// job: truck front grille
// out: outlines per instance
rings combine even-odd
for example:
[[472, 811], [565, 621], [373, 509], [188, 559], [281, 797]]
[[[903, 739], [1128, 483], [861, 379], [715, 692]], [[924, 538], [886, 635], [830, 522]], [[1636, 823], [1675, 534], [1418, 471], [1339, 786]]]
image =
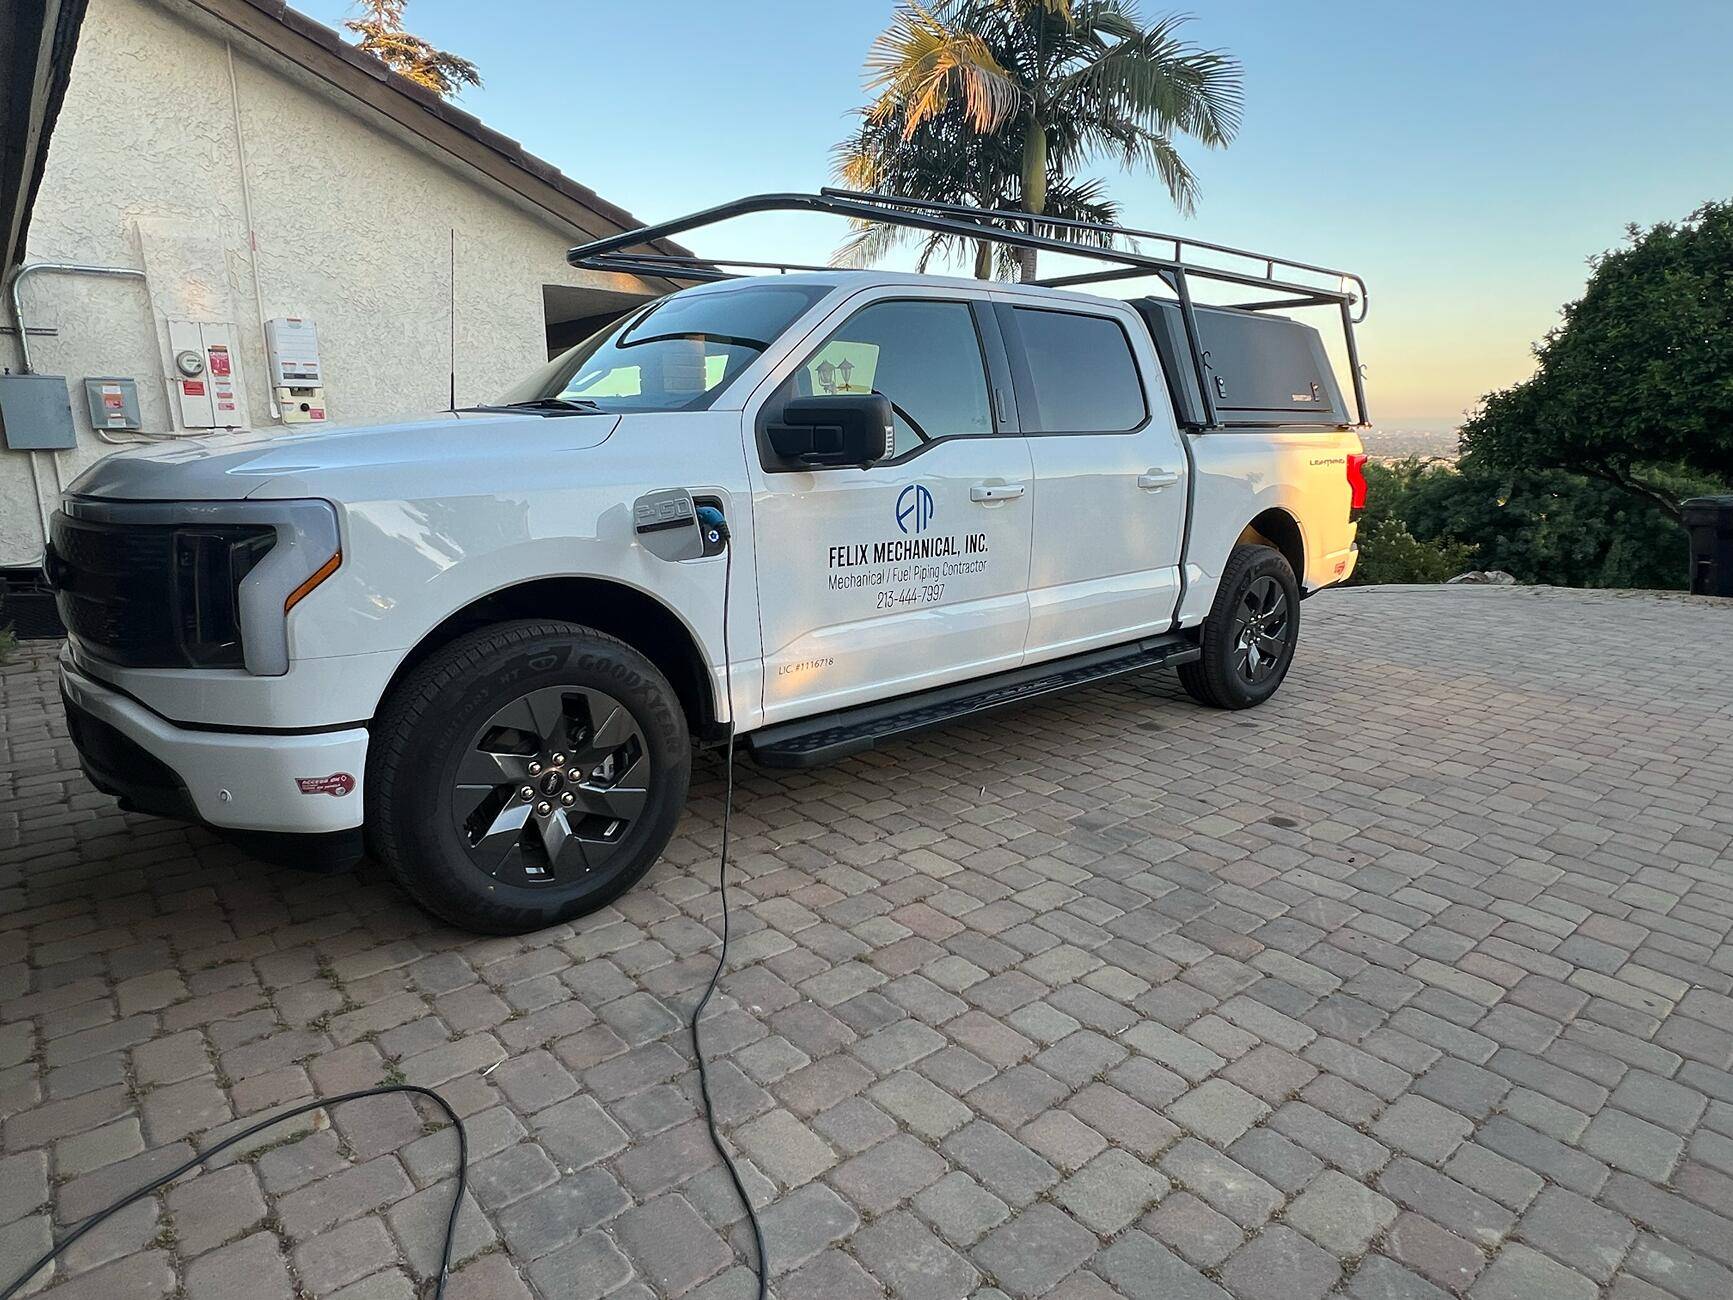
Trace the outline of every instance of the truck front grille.
[[239, 583], [275, 543], [275, 530], [267, 526], [140, 524], [75, 518], [59, 511], [52, 519], [47, 566], [61, 618], [72, 636], [99, 658], [125, 667], [240, 667], [243, 663], [237, 599]]

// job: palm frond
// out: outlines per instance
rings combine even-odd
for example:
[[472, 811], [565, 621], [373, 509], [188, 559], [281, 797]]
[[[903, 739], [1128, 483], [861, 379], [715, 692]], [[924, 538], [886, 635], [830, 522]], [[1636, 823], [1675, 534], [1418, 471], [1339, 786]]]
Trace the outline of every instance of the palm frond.
[[[1102, 42], [1095, 56], [1060, 79], [1053, 100], [1062, 109], [1069, 102], [1088, 103], [1099, 116], [1131, 120], [1153, 128], [1184, 133], [1213, 148], [1227, 145], [1237, 133], [1243, 110], [1242, 69], [1237, 59], [1220, 51], [1203, 49], [1175, 35], [1187, 18], [1170, 15], [1146, 30], [1130, 29], [1130, 34]], [[1125, 11], [1113, 5], [1113, 19], [1124, 19]], [[1122, 30], [1117, 23], [1110, 24], [1117, 35]]]
[[891, 25], [876, 39], [867, 56], [868, 89], [881, 91], [873, 111], [882, 117], [896, 111], [903, 116], [908, 131], [945, 112], [955, 97], [961, 96], [969, 122], [982, 133], [996, 130], [1016, 109], [1021, 91], [978, 33], [950, 28], [916, 0], [904, 0], [893, 14]]

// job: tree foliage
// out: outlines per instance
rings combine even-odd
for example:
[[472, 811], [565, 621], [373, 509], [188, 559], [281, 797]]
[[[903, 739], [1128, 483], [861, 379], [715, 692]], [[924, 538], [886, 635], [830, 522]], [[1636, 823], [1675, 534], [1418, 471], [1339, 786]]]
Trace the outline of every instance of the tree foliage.
[[[1002, 136], [980, 134], [968, 128], [959, 111], [926, 120], [909, 132], [900, 112], [880, 117], [862, 109], [857, 134], [835, 148], [835, 172], [838, 181], [849, 188], [991, 209], [1015, 206], [1020, 162], [1015, 147]], [[971, 248], [977, 278], [1013, 277], [1019, 269], [1014, 249], [1005, 244], [920, 231], [880, 222], [853, 221], [853, 232], [832, 260], [842, 265], [870, 266], [902, 242], [918, 242], [918, 269], [924, 273], [935, 255], [953, 257]], [[1069, 219], [1116, 224], [1120, 211], [1097, 180], [1074, 181], [1058, 174], [1048, 176], [1047, 214]], [[1108, 239], [1086, 232], [1067, 232], [1070, 237], [1106, 245]], [[1058, 227], [1043, 227], [1044, 233], [1059, 234]]]
[[1534, 349], [1539, 368], [1532, 378], [1488, 397], [1463, 429], [1463, 451], [1489, 467], [1515, 473], [1551, 468], [1593, 477], [1678, 518], [1677, 484], [1691, 478], [1733, 482], [1733, 203], [1708, 203], [1681, 223], [1630, 228], [1626, 245], [1592, 259], [1592, 274], [1583, 297], [1565, 307], [1562, 322]]
[[1353, 580], [1358, 585], [1411, 584], [1441, 584], [1473, 567], [1475, 547], [1463, 543], [1434, 540], [1423, 541], [1413, 536], [1399, 519], [1389, 518], [1361, 526], [1359, 543], [1360, 553]]
[[[1360, 527], [1361, 556], [1354, 580], [1362, 583], [1442, 581], [1471, 567], [1504, 570], [1521, 582], [1580, 587], [1680, 588], [1686, 585], [1688, 544], [1684, 531], [1656, 503], [1603, 480], [1559, 470], [1504, 471], [1471, 454], [1455, 466], [1406, 462], [1367, 465], [1368, 507]], [[1659, 472], [1655, 483], [1675, 499], [1713, 488], [1712, 483]]]
[[357, 48], [379, 59], [394, 71], [444, 97], [449, 97], [465, 86], [479, 87], [482, 83], [475, 65], [461, 56], [440, 49], [403, 29], [403, 14], [408, 0], [356, 0], [363, 17], [345, 21], [344, 27], [358, 36]]
[[[1178, 35], [1187, 18], [1172, 15], [1146, 25], [1133, 0], [938, 0], [929, 7], [916, 0], [900, 0], [890, 26], [877, 38], [868, 56], [869, 89], [877, 92], [855, 136], [839, 146], [838, 174], [848, 184], [873, 183], [908, 197], [1069, 216], [1105, 202], [1097, 182], [1079, 181], [1076, 174], [1098, 155], [1156, 172], [1181, 210], [1191, 212], [1197, 195], [1196, 179], [1173, 141], [1180, 134], [1210, 147], [1226, 146], [1238, 131], [1242, 99], [1241, 65], [1224, 52], [1200, 48]], [[1032, 249], [1015, 255], [1024, 280], [1033, 278], [1036, 259]], [[977, 249], [977, 274], [985, 274], [988, 255]], [[860, 255], [859, 232], [843, 256]]]

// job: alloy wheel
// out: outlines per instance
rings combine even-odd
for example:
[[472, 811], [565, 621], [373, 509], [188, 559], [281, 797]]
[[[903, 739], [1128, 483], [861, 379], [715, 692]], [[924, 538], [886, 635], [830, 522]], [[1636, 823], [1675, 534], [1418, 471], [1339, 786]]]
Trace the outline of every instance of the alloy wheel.
[[457, 830], [473, 863], [489, 876], [508, 884], [537, 887], [577, 881], [606, 871], [648, 801], [651, 764], [643, 731], [627, 707], [606, 693], [587, 687], [555, 686], [533, 690], [499, 709], [479, 728], [458, 761], [451, 803]]
[[1236, 674], [1245, 682], [1256, 685], [1265, 681], [1279, 668], [1291, 645], [1294, 628], [1286, 592], [1276, 578], [1263, 575], [1250, 583], [1236, 609], [1233, 626], [1233, 663]]

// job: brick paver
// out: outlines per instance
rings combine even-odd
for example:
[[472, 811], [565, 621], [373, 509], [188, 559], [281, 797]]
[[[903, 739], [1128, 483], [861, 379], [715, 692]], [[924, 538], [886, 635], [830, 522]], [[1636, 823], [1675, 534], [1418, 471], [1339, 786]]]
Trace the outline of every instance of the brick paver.
[[[1244, 715], [1200, 711], [1161, 676], [1094, 689], [807, 773], [739, 772], [736, 955], [708, 1024], [718, 1108], [765, 1221], [779, 1297], [977, 1297], [1568, 1300], [1733, 1297], [1733, 684], [1722, 669], [1733, 604], [1649, 595], [1451, 588], [1332, 592], [1305, 606], [1306, 640], [1289, 684], [1271, 705]], [[397, 1078], [436, 1087], [466, 1119], [473, 1151], [453, 1296], [748, 1297], [751, 1239], [703, 1130], [685, 1020], [713, 960], [720, 769], [701, 758], [683, 830], [646, 882], [601, 915], [522, 939], [475, 939], [427, 920], [370, 868], [333, 878], [266, 868], [196, 829], [122, 813], [77, 775], [44, 645], [0, 668], [0, 1283], [48, 1239], [115, 1196], [276, 1107]], [[399, 1098], [301, 1122], [137, 1207], [55, 1269], [55, 1295], [408, 1297], [426, 1283], [450, 1191], [452, 1141], [432, 1112]]]

